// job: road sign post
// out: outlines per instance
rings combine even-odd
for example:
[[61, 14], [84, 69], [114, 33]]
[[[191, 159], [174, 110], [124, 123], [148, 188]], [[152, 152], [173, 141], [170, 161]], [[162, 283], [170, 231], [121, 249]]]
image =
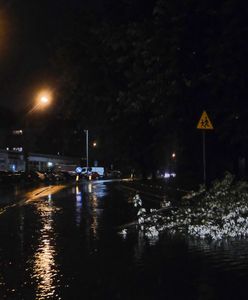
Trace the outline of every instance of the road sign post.
[[203, 146], [203, 181], [205, 186], [206, 184], [206, 150], [205, 135], [205, 129], [204, 131], [203, 129], [202, 134], [203, 140], [202, 138], [203, 144], [202, 142]]
[[203, 162], [203, 180], [205, 187], [206, 185], [206, 177], [207, 179], [206, 172], [206, 135], [205, 137], [206, 130], [212, 130], [214, 129], [212, 124], [206, 112], [207, 111], [203, 111], [203, 112], [197, 126], [197, 130], [198, 129], [202, 130], [202, 138]]

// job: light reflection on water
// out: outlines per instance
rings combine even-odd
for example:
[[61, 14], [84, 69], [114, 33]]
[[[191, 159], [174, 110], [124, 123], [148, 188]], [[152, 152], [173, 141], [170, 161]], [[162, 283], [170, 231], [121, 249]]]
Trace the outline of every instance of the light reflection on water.
[[53, 222], [53, 215], [55, 211], [52, 202], [52, 197], [50, 194], [47, 201], [43, 201], [36, 204], [36, 208], [41, 219], [42, 228], [40, 230], [40, 235], [38, 239], [38, 245], [36, 251], [34, 255], [33, 272], [32, 276], [37, 283], [36, 300], [50, 299], [60, 299], [56, 293], [55, 288], [59, 285], [58, 272], [57, 266], [55, 260], [56, 250], [54, 229]]
[[89, 199], [91, 204], [92, 212], [92, 219], [91, 228], [93, 235], [93, 236], [96, 240], [98, 237], [98, 228], [99, 224], [98, 222], [98, 218], [100, 214], [99, 213], [100, 211], [98, 209], [98, 199], [96, 195], [94, 194], [92, 195], [91, 195]]
[[[101, 217], [103, 211], [102, 204], [103, 197], [107, 195], [106, 186], [104, 183], [100, 183], [98, 182], [94, 183], [89, 181], [82, 186], [76, 186], [73, 190], [73, 194], [75, 194], [76, 200], [76, 222], [79, 227], [81, 221], [82, 215], [82, 209], [86, 210], [90, 216], [90, 222], [89, 226], [93, 239], [99, 239], [99, 221]], [[87, 197], [85, 205], [83, 207], [83, 195], [87, 195]]]
[[[176, 261], [182, 254], [185, 255], [185, 261], [192, 258], [187, 254], [191, 252], [195, 255], [200, 252], [202, 254], [196, 262], [193, 258], [193, 263], [198, 264], [207, 259], [209, 254], [213, 258], [209, 261], [220, 268], [225, 269], [225, 266], [230, 269], [233, 262], [238, 270], [241, 266], [236, 262], [241, 260], [234, 257], [239, 254], [244, 255], [243, 263], [248, 254], [238, 252], [237, 247], [231, 256], [232, 251], [230, 245], [224, 244], [222, 251], [216, 249], [217, 245], [201, 244], [189, 240], [187, 246], [176, 251], [170, 250], [170, 242], [166, 242], [167, 249], [158, 249], [156, 245], [161, 243], [160, 239], [147, 239], [142, 232], [137, 232], [137, 237], [135, 242], [131, 244], [128, 234], [122, 245], [127, 251], [133, 253], [130, 257], [131, 261], [137, 270], [145, 269], [147, 253], [151, 254], [157, 265], [160, 256], [167, 265], [169, 261]], [[52, 198], [47, 197], [51, 200], [46, 205], [42, 205], [37, 208], [42, 220], [42, 229], [40, 233], [39, 244], [35, 255], [34, 272], [34, 276], [37, 281], [37, 299], [59, 299], [56, 290], [60, 285], [58, 278], [58, 271], [55, 259], [55, 247], [53, 223], [53, 218], [54, 210]], [[90, 239], [84, 242], [91, 242], [93, 237], [94, 242], [89, 249], [93, 247], [98, 250], [93, 253], [97, 260], [97, 251], [101, 250], [103, 260], [108, 257], [101, 248], [97, 249], [98, 245], [94, 240], [99, 240], [103, 237], [99, 233], [105, 229], [105, 220], [102, 215], [103, 211], [106, 192], [106, 186], [102, 184], [96, 184], [90, 182], [81, 186], [76, 186], [73, 190], [73, 216], [80, 230], [86, 225], [88, 232]], [[198, 284], [200, 287], [209, 285], [209, 288], [217, 288], [204, 276], [199, 276]], [[90, 273], [91, 267], [84, 265], [85, 269], [84, 272]], [[161, 278], [167, 275], [163, 273], [163, 268], [155, 270], [161, 272]], [[175, 262], [175, 269], [178, 269], [181, 262]], [[125, 271], [125, 264], [116, 261]], [[167, 281], [174, 284], [174, 281], [168, 276]], [[189, 283], [191, 273], [186, 271], [186, 276], [189, 276], [188, 281]], [[125, 255], [120, 254], [119, 258], [125, 260]], [[153, 263], [150, 263], [148, 269], [153, 267]], [[105, 260], [99, 263], [105, 265]], [[212, 274], [210, 269], [206, 274]], [[127, 248], [124, 247], [126, 242]], [[187, 263], [184, 264], [186, 269]], [[107, 263], [111, 264], [111, 260]], [[85, 218], [88, 220], [81, 220]], [[241, 247], [243, 252], [245, 250]], [[167, 254], [162, 253], [165, 251]]]
[[76, 222], [77, 226], [80, 226], [81, 220], [82, 203], [82, 193], [79, 188], [80, 187], [76, 186], [76, 192], [75, 190], [76, 198]]
[[92, 183], [90, 181], [87, 186], [88, 190], [88, 193], [92, 193]]
[[[112, 194], [110, 188], [108, 198], [106, 186], [101, 183], [90, 182], [75, 187], [69, 188], [62, 193], [63, 198], [50, 195], [40, 201], [30, 202], [35, 210], [35, 216], [38, 215], [37, 221], [40, 231], [34, 233], [35, 239], [30, 239], [31, 246], [35, 248], [32, 262], [27, 271], [28, 280], [31, 272], [31, 291], [35, 287], [35, 298], [28, 297], [25, 293], [29, 287], [23, 286], [24, 299], [50, 299], [79, 299], [77, 292], [86, 297], [96, 289], [96, 298], [92, 296], [91, 299], [105, 299], [103, 296], [110, 295], [116, 289], [116, 299], [135, 299], [134, 295], [138, 294], [136, 299], [158, 299], [157, 295], [166, 295], [167, 299], [224, 299], [211, 297], [204, 296], [206, 292], [213, 294], [217, 291], [225, 292], [226, 286], [224, 280], [223, 288], [218, 286], [221, 281], [221, 276], [214, 276], [215, 272], [222, 275], [228, 274], [231, 269], [236, 271], [232, 272], [243, 278], [248, 275], [248, 241], [235, 241], [211, 243], [200, 240], [187, 240], [183, 237], [174, 237], [166, 234], [154, 239], [148, 239], [141, 230], [130, 230], [122, 239], [117, 232], [122, 214], [126, 216], [130, 205], [122, 205], [128, 202], [128, 195], [120, 193]], [[31, 211], [29, 206], [21, 206], [18, 213], [20, 218], [17, 223], [20, 234], [19, 243], [24, 240], [28, 233], [24, 217]], [[5, 270], [0, 270], [0, 299], [2, 290], [12, 289], [11, 281], [6, 275], [6, 270], [10, 268], [0, 264]], [[178, 287], [189, 288], [191, 298], [173, 296]], [[21, 246], [18, 250], [30, 255], [25, 246]], [[63, 208], [60, 214], [55, 214], [58, 206]], [[0, 245], [0, 259], [3, 255], [2, 250], [5, 245]], [[143, 295], [151, 295], [151, 290], [155, 295], [148, 298]], [[18, 291], [18, 284], [12, 287]], [[122, 291], [124, 294], [123, 298], [119, 297]], [[32, 224], [37, 228], [36, 221]], [[196, 298], [193, 293], [198, 293]], [[124, 218], [124, 224], [128, 221]], [[101, 293], [101, 288], [105, 291]]]
[[134, 259], [136, 263], [137, 264], [141, 264], [142, 262], [142, 258], [145, 248], [145, 244], [144, 233], [142, 231], [138, 231], [138, 236], [136, 245], [134, 247]]
[[94, 184], [90, 182], [88, 185], [89, 199], [90, 209], [92, 213], [91, 231], [94, 239], [98, 239], [99, 237], [99, 222], [101, 218], [101, 216], [103, 212], [102, 204], [103, 198], [107, 195], [106, 186], [104, 183], [98, 183], [100, 182], [94, 183]]

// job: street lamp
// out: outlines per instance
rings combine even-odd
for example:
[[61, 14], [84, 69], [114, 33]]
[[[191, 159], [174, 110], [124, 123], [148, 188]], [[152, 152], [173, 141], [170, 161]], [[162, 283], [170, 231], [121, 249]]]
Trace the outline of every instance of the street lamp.
[[176, 162], [177, 164], [176, 159], [176, 154], [174, 151], [171, 155], [171, 166], [172, 170], [171, 170], [174, 174], [176, 171]]
[[46, 96], [42, 96], [40, 99], [40, 102], [43, 104], [48, 104], [49, 100]]
[[46, 107], [51, 104], [52, 98], [52, 92], [48, 90], [41, 90], [37, 95], [35, 99], [35, 104], [28, 112], [28, 114], [30, 114], [34, 111], [40, 109], [42, 109]]
[[89, 166], [89, 162], [88, 147], [88, 130], [84, 130], [84, 132], [86, 135], [86, 164], [87, 170]]
[[26, 173], [28, 170], [28, 144], [29, 142], [27, 132], [29, 125], [28, 127], [29, 115], [31, 114], [35, 111], [46, 107], [51, 103], [52, 95], [51, 91], [47, 90], [41, 90], [37, 95], [35, 99], [35, 103], [33, 107], [25, 114], [24, 119], [24, 123], [25, 128], [24, 133], [25, 134], [24, 139], [24, 144], [25, 142], [24, 149], [24, 153], [25, 167]]

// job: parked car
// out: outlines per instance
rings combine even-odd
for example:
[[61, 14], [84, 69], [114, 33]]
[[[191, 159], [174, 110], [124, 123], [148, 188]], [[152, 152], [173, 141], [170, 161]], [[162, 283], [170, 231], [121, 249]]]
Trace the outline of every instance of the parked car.
[[45, 181], [52, 182], [56, 182], [63, 181], [67, 180], [68, 176], [68, 175], [66, 176], [64, 172], [54, 172], [50, 171], [45, 173]]

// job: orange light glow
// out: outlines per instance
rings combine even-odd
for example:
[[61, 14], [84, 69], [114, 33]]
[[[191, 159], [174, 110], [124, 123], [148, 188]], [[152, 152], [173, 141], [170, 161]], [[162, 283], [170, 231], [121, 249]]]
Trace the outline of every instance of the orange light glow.
[[46, 107], [51, 104], [52, 100], [52, 94], [51, 90], [45, 89], [47, 90], [42, 90], [36, 95], [35, 104], [36, 102], [35, 108], [38, 109]]
[[47, 97], [43, 96], [44, 97], [41, 97], [40, 101], [44, 104], [46, 104], [50, 101], [49, 100]]

